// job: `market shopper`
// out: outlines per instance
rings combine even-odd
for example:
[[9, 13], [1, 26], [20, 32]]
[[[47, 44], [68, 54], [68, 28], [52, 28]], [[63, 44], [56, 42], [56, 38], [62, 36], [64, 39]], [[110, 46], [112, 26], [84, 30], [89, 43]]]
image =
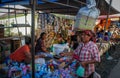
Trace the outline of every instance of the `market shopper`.
[[104, 37], [103, 41], [104, 40], [106, 42], [108, 42], [110, 39], [108, 35], [108, 32], [105, 32]]
[[37, 40], [36, 44], [35, 49], [36, 54], [40, 54], [41, 52], [48, 53], [49, 52], [46, 47], [45, 44], [46, 34], [47, 33], [43, 32], [40, 34], [40, 36]]
[[[30, 63], [31, 62], [31, 58], [32, 58], [30, 50], [31, 48], [31, 38], [29, 37], [25, 37], [25, 45], [24, 45], [20, 47], [16, 50], [14, 50], [16, 51], [11, 54], [10, 55], [10, 59], [13, 61], [19, 62]], [[35, 58], [39, 58], [44, 57], [44, 55], [36, 55]]]
[[75, 52], [68, 52], [62, 53], [63, 56], [67, 56], [72, 55], [74, 59], [75, 58], [78, 62], [79, 61], [81, 65], [85, 68], [85, 72], [84, 77], [79, 77], [82, 78], [92, 78], [93, 74], [95, 71], [95, 64], [96, 62], [100, 62], [100, 58], [99, 51], [97, 46], [93, 41], [94, 38], [93, 37], [92, 31], [90, 30], [85, 30], [84, 32], [83, 30], [82, 37], [82, 41], [79, 45], [74, 51]]

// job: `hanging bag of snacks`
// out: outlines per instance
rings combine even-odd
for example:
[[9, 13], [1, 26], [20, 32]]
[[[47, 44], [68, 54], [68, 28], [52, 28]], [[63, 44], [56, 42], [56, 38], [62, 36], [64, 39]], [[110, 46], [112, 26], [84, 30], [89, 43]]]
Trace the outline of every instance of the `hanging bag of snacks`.
[[87, 6], [80, 8], [76, 16], [74, 28], [74, 30], [80, 30], [78, 29], [87, 30], [85, 29], [93, 30], [95, 25], [96, 20], [98, 17], [100, 13], [100, 12], [96, 7], [95, 8], [96, 4], [95, 0], [86, 0], [87, 2]]

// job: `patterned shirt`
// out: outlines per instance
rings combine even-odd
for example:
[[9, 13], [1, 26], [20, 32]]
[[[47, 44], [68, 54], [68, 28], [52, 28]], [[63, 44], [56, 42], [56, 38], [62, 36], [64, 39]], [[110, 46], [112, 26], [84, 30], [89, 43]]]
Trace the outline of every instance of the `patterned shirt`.
[[42, 49], [42, 47], [45, 47], [45, 43], [44, 40], [43, 40], [39, 38], [37, 41], [35, 48], [35, 52], [44, 52]]
[[[99, 51], [97, 46], [94, 42], [90, 41], [86, 44], [82, 43], [78, 46], [76, 50], [74, 50], [74, 53], [78, 55], [79, 55], [79, 61], [83, 62], [93, 60], [93, 59], [99, 62], [100, 62], [100, 56]], [[95, 71], [95, 67], [94, 64], [90, 64], [86, 67], [85, 71], [85, 75], [83, 76], [87, 77]], [[80, 50], [81, 50], [81, 51], [80, 52]]]

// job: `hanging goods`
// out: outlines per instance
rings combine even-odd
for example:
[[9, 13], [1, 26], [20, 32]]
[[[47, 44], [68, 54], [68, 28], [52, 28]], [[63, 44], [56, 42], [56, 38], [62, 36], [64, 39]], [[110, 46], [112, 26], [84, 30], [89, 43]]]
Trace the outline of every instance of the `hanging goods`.
[[74, 30], [79, 29], [85, 30], [86, 29], [93, 30], [95, 25], [96, 17], [97, 19], [100, 13], [100, 12], [96, 7], [95, 8], [96, 4], [95, 0], [86, 0], [87, 2], [87, 6], [80, 8], [76, 16], [75, 24], [74, 29]]

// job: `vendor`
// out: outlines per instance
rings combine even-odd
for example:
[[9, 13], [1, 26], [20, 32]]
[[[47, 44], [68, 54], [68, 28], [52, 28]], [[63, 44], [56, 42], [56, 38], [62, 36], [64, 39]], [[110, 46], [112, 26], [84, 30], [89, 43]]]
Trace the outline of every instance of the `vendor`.
[[85, 72], [84, 77], [79, 77], [82, 78], [93, 78], [91, 77], [95, 71], [95, 65], [93, 65], [97, 62], [100, 62], [100, 56], [99, 51], [97, 45], [93, 42], [94, 40], [93, 35], [91, 30], [87, 30], [83, 31], [82, 35], [81, 38], [82, 36], [82, 41], [79, 45], [73, 52], [68, 52], [60, 54], [63, 56], [69, 56], [69, 55], [73, 56], [73, 58], [80, 62], [81, 65], [85, 68]]
[[[10, 55], [10, 59], [14, 61], [21, 62], [30, 63], [31, 62], [31, 58], [32, 58], [30, 50], [31, 48], [31, 38], [29, 37], [25, 37], [25, 45], [22, 46], [16, 50], [14, 50], [16, 51], [11, 54]], [[39, 55], [35, 56], [35, 58], [40, 58], [45, 56], [43, 55]]]
[[49, 53], [49, 52], [46, 47], [45, 45], [46, 33], [44, 32], [43, 31], [40, 35], [40, 36], [37, 40], [36, 44], [35, 49], [36, 54], [38, 54], [42, 52]]

